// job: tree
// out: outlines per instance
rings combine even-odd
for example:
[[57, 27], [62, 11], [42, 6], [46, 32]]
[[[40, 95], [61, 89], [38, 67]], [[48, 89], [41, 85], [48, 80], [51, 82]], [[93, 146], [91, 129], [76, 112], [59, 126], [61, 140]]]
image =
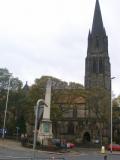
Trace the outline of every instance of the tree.
[[112, 103], [113, 109], [113, 121], [114, 121], [120, 118], [120, 114], [119, 110], [120, 106], [120, 96], [118, 96], [118, 97], [113, 99]]
[[102, 145], [103, 131], [106, 129], [107, 130], [110, 128], [108, 127], [110, 123], [110, 109], [111, 105], [110, 104], [111, 100], [110, 93], [106, 90], [102, 88], [94, 88], [90, 90], [89, 89], [88, 94], [87, 103], [89, 108], [90, 118], [94, 119], [97, 124], [97, 121], [99, 125], [98, 128], [100, 133], [100, 137], [101, 143]]
[[[51, 110], [51, 119], [56, 119], [61, 117], [62, 119], [63, 112], [64, 114], [63, 110], [61, 110], [60, 106], [57, 101], [61, 99], [61, 96], [65, 98], [62, 98], [63, 102], [69, 94], [69, 97], [67, 101], [68, 104], [72, 103], [75, 98], [76, 95], [80, 95], [84, 91], [81, 88], [82, 85], [77, 83], [78, 84], [70, 82], [70, 88], [67, 82], [61, 80], [54, 77], [48, 76], [43, 76], [39, 79], [36, 79], [35, 82], [30, 88], [28, 96], [29, 105], [28, 111], [27, 111], [29, 115], [27, 116], [28, 118], [29, 123], [33, 123], [33, 121], [30, 121], [34, 119], [34, 106], [36, 103], [38, 99], [43, 99], [45, 98], [46, 86], [47, 82], [49, 78], [52, 80], [52, 93]], [[77, 88], [79, 89], [76, 89]]]
[[[11, 73], [7, 70], [9, 69], [4, 68], [0, 68], [0, 90], [1, 90], [5, 89], [4, 90], [8, 89], [9, 77], [10, 79]], [[17, 90], [21, 88], [22, 86], [22, 81], [21, 81], [17, 78], [11, 77], [10, 85], [10, 89], [13, 90]]]
[[[11, 77], [9, 76], [11, 76], [10, 72], [6, 69], [0, 68], [0, 119], [1, 121], [0, 126], [2, 129], [3, 125], [4, 113], [6, 105], [6, 101], [7, 95], [8, 87], [10, 87], [9, 97], [8, 102], [7, 109], [6, 122], [6, 126], [9, 131], [10, 134], [14, 133], [16, 130], [16, 121], [18, 116], [17, 115], [18, 112], [23, 114], [23, 108], [21, 107], [25, 106], [25, 97], [22, 92], [22, 82], [17, 78]], [[10, 80], [10, 85], [9, 84], [9, 80]], [[19, 108], [19, 112], [18, 110]]]
[[120, 133], [120, 124], [119, 126], [120, 122], [120, 94], [118, 97], [114, 98], [112, 103], [113, 109], [113, 139], [116, 143], [120, 143], [120, 135], [119, 137]]

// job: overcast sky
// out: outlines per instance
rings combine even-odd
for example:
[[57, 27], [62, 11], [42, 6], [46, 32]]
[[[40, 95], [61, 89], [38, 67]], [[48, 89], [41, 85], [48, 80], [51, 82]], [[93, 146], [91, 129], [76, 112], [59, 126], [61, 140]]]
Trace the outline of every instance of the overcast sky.
[[[25, 83], [25, 81], [28, 81], [28, 85], [34, 83], [35, 78], [39, 78], [43, 75], [50, 75], [68, 82], [72, 81], [77, 82], [84, 84], [85, 66], [85, 58], [87, 54], [87, 42], [88, 32], [92, 25], [93, 16], [95, 4], [95, 0], [0, 0], [0, 68], [7, 68], [16, 77], [17, 77]], [[109, 53], [111, 65], [112, 75], [116, 77], [116, 79], [112, 80], [112, 90], [117, 96], [120, 92], [120, 62], [119, 64], [120, 56], [120, 0], [99, 0], [101, 8], [104, 26], [105, 26], [108, 37], [109, 43]]]

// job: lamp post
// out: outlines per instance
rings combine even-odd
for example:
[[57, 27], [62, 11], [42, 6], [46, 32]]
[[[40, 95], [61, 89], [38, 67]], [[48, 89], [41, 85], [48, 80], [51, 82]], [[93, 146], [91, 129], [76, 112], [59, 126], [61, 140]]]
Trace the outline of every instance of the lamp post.
[[16, 129], [16, 139], [18, 140], [19, 131], [20, 127], [17, 126]]
[[112, 114], [113, 114], [112, 105], [112, 80], [116, 78], [117, 77], [111, 77], [111, 140], [110, 151], [112, 154], [112, 143], [113, 137], [112, 139], [113, 135], [113, 130], [112, 132], [113, 127]]
[[6, 117], [8, 104], [9, 96], [10, 86], [11, 78], [12, 74], [9, 74], [4, 76], [10, 76], [9, 79], [8, 86], [7, 95], [5, 109], [4, 113], [4, 117], [3, 128], [2, 136], [3, 140], [5, 136], [5, 132], [6, 122]]

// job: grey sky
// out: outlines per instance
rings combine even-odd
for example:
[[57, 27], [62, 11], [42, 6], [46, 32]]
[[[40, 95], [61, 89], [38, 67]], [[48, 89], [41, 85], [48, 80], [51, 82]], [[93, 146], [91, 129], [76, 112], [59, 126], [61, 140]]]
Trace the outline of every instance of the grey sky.
[[[73, 81], [78, 82], [84, 84], [84, 79], [85, 59], [87, 52], [87, 38], [89, 29], [91, 29], [95, 4], [95, 0], [4, 0], [0, 0], [0, 56], [1, 54], [0, 63], [0, 68], [8, 68], [11, 73], [15, 76], [22, 80], [23, 82], [28, 81], [29, 85], [33, 83], [35, 79], [40, 77], [43, 75], [50, 75], [61, 79], [67, 81]], [[120, 4], [119, 0], [99, 0], [101, 8], [104, 26], [105, 26], [108, 37], [109, 43], [109, 53], [112, 71], [112, 76], [117, 77], [112, 82], [112, 87], [115, 94], [118, 95], [120, 92], [120, 71], [119, 69], [120, 65], [119, 61], [120, 57], [120, 46], [119, 42], [120, 32], [120, 24], [119, 20], [120, 10]]]

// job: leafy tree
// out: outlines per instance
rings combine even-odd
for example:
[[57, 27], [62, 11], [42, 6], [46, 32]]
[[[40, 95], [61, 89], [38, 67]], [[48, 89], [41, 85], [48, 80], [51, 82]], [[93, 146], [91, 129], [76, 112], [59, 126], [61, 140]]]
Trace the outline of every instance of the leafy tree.
[[[14, 91], [11, 90], [9, 94], [9, 99], [7, 108], [6, 123], [6, 127], [9, 131], [9, 134], [14, 134], [12, 133], [16, 132], [16, 126], [20, 127], [20, 129], [21, 133], [23, 131], [25, 127], [24, 127], [21, 128], [22, 125], [26, 126], [25, 125], [25, 120], [24, 121], [24, 125], [23, 122], [22, 118], [23, 119], [25, 119], [26, 112], [25, 113], [26, 109], [26, 100], [24, 92], [22, 90]], [[0, 123], [0, 127], [4, 127], [3, 126], [4, 113], [6, 101], [6, 94], [5, 91], [3, 96], [2, 94], [2, 97], [5, 96], [5, 98], [1, 101], [0, 106], [0, 115], [1, 119]]]
[[83, 85], [79, 84], [80, 83], [70, 82], [69, 84], [69, 88], [74, 89], [83, 89], [84, 88]]
[[[37, 100], [42, 98], [43, 99], [45, 98], [46, 86], [48, 79], [51, 78], [52, 80], [52, 91], [51, 118], [53, 119], [62, 118], [62, 116], [65, 111], [66, 110], [63, 111], [60, 106], [56, 103], [58, 99], [60, 99], [63, 94], [65, 100], [67, 96], [68, 97], [67, 101], [68, 105], [72, 103], [74, 98], [75, 98], [74, 94], [79, 95], [80, 90], [75, 88], [75, 87], [79, 88], [79, 84], [72, 83], [69, 88], [69, 86], [67, 82], [62, 81], [56, 78], [48, 76], [43, 76], [39, 79], [36, 79], [34, 84], [30, 87], [29, 88], [29, 92], [28, 90], [27, 95], [22, 88], [22, 84], [20, 80], [13, 78], [11, 80], [9, 97], [8, 106], [7, 117], [6, 122], [6, 126], [9, 130], [12, 135], [16, 131], [16, 127], [19, 127], [21, 133], [26, 132], [26, 124], [28, 124], [32, 126], [34, 125], [34, 107], [36, 104]], [[0, 104], [0, 119], [1, 121], [0, 125], [2, 128], [3, 123], [3, 119], [5, 106], [7, 90], [6, 90], [8, 86], [9, 76], [3, 76], [1, 77], [0, 78], [1, 85]], [[10, 72], [6, 69], [1, 69], [0, 72], [1, 75], [8, 75]]]
[[[46, 86], [47, 82], [49, 78], [52, 80], [52, 94], [51, 111], [51, 119], [56, 119], [62, 117], [63, 113], [63, 109], [62, 111], [59, 104], [58, 105], [58, 100], [60, 100], [62, 95], [62, 100], [64, 101], [69, 94], [69, 97], [67, 101], [68, 104], [72, 103], [75, 98], [76, 95], [81, 95], [79, 94], [85, 95], [85, 93], [82, 93], [83, 92], [83, 88], [82, 90], [81, 88], [82, 85], [70, 82], [70, 88], [68, 84], [68, 83], [59, 79], [49, 76], [43, 76], [39, 79], [36, 79], [35, 82], [30, 88], [28, 96], [29, 105], [28, 106], [27, 115], [29, 123], [33, 124], [34, 120], [34, 106], [35, 106], [38, 99], [43, 99], [45, 98]], [[74, 88], [77, 86], [79, 89]], [[81, 93], [81, 89], [82, 91]]]
[[[3, 89], [5, 90], [8, 89], [9, 79], [11, 75], [11, 74], [6, 68], [4, 69], [5, 68], [0, 68], [0, 90], [4, 90]], [[22, 86], [22, 82], [17, 78], [11, 77], [10, 84], [10, 89], [13, 90], [17, 90], [21, 88]]]
[[88, 91], [88, 93], [87, 102], [89, 107], [90, 117], [91, 118], [95, 119], [97, 124], [98, 121], [99, 125], [99, 130], [101, 139], [101, 143], [102, 143], [103, 131], [103, 127], [105, 130], [105, 128], [109, 129], [110, 128], [106, 128], [109, 126], [110, 122], [110, 105], [111, 107], [110, 102], [110, 93], [106, 90], [102, 88], [94, 88]]
[[[1, 68], [0, 71], [0, 121], [0, 126], [2, 129], [3, 125], [4, 113], [6, 105], [7, 91], [8, 91], [9, 79], [10, 81], [10, 90], [8, 100], [7, 112], [6, 119], [6, 126], [5, 126], [9, 131], [10, 134], [15, 132], [16, 130], [16, 122], [17, 118], [20, 114], [20, 113], [23, 114], [23, 106], [25, 106], [25, 96], [23, 92], [22, 94], [22, 83], [18, 78], [10, 77], [11, 75], [9, 71], [5, 68], [6, 69]], [[19, 115], [18, 114], [19, 112]]]
[[120, 133], [120, 125], [119, 127], [120, 121], [120, 94], [119, 96], [113, 99], [112, 103], [113, 109], [112, 107], [113, 111], [112, 109], [113, 113], [112, 111], [113, 114], [113, 118], [112, 116], [113, 120], [113, 139], [116, 143], [120, 143], [120, 135], [119, 137]]
[[119, 110], [120, 106], [120, 96], [118, 96], [118, 97], [113, 99], [112, 103], [113, 109], [113, 121], [120, 118], [120, 114]]

